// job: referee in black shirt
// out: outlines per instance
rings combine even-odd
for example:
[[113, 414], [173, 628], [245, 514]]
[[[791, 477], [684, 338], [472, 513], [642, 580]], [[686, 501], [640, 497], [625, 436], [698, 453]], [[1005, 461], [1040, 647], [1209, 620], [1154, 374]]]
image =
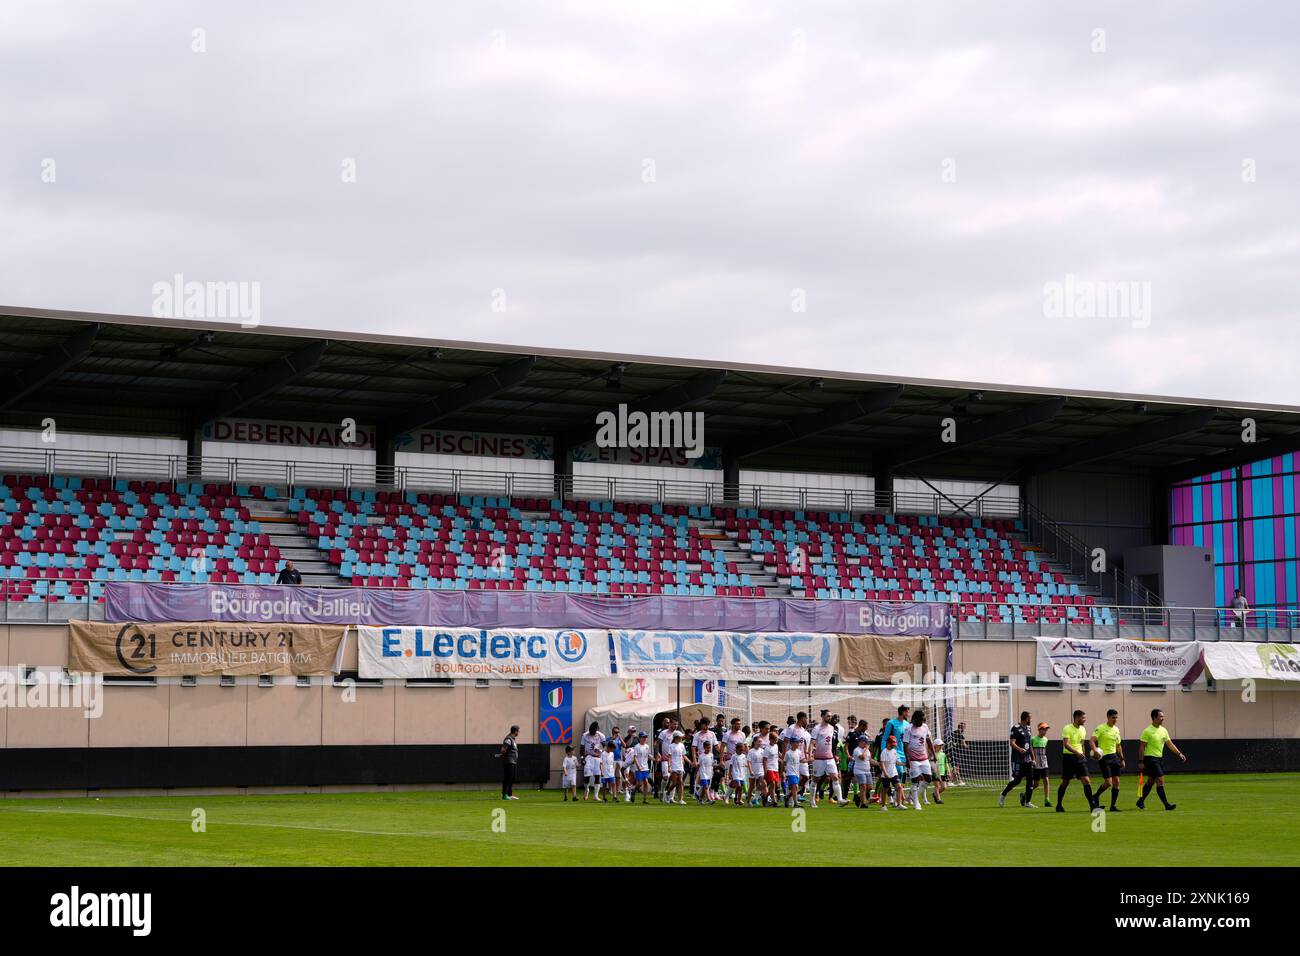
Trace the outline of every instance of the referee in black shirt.
[[1013, 776], [1002, 792], [999, 798], [999, 806], [1004, 806], [1007, 795], [1023, 780], [1026, 788], [1020, 799], [1021, 806], [1029, 806], [1034, 787], [1033, 758], [1031, 743], [1032, 734], [1030, 730], [1031, 715], [1027, 711], [1020, 714], [1020, 722], [1011, 728], [1010, 735], [1012, 770]]
[[513, 793], [513, 788], [518, 758], [518, 748], [516, 739], [520, 729], [518, 725], [513, 725], [510, 729], [509, 734], [503, 739], [500, 752], [497, 756], [503, 763], [502, 792], [502, 800], [515, 800], [519, 799]]
[[851, 716], [848, 725], [851, 728], [845, 736], [846, 772], [843, 789], [846, 799], [851, 788], [855, 785], [853, 752], [857, 749], [859, 742], [867, 738], [869, 730], [866, 720], [857, 721], [856, 726]]

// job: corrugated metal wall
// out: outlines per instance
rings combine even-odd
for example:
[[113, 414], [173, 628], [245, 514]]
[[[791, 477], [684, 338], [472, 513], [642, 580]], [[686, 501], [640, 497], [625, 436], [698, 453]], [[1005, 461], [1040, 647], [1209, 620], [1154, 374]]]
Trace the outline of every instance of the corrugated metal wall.
[[742, 484], [751, 484], [771, 487], [812, 488], [872, 492], [874, 485], [873, 479], [866, 475], [836, 474], [812, 474], [789, 471], [773, 471], [740, 469], [740, 480]]
[[1151, 529], [1152, 486], [1150, 480], [1138, 475], [1062, 471], [1034, 477], [1026, 488], [1027, 501], [1063, 525], [1091, 548], [1104, 547], [1109, 555], [1119, 556], [1129, 547], [1163, 543], [1167, 529]]
[[43, 440], [43, 432], [39, 430], [0, 429], [0, 446], [39, 449], [76, 450], [152, 454], [181, 455], [186, 454], [186, 442], [180, 439], [140, 436], [126, 436], [87, 434], [60, 431], [56, 429], [54, 433], [56, 439], [52, 444]]

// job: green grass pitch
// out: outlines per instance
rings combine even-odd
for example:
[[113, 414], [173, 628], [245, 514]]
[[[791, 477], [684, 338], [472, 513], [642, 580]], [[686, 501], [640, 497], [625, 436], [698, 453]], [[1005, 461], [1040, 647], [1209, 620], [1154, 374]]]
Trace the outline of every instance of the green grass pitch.
[[[1095, 832], [1077, 783], [1072, 786], [1066, 814], [1019, 808], [1014, 794], [1000, 810], [995, 790], [950, 790], [944, 806], [887, 813], [826, 805], [806, 812], [804, 832], [796, 832], [791, 812], [783, 809], [650, 805], [562, 803], [559, 791], [520, 790], [520, 800], [507, 803], [491, 792], [393, 792], [260, 796], [116, 797], [66, 799], [12, 799], [0, 801], [0, 865], [179, 865], [641, 865], [696, 866], [815, 865], [901, 865], [1294, 866], [1300, 864], [1300, 774], [1170, 776], [1169, 795], [1179, 806], [1172, 814], [1160, 808], [1153, 792], [1148, 810], [1134, 809], [1136, 778], [1127, 779], [1119, 815], [1107, 814], [1104, 832]], [[206, 833], [191, 829], [196, 807], [206, 813]]]

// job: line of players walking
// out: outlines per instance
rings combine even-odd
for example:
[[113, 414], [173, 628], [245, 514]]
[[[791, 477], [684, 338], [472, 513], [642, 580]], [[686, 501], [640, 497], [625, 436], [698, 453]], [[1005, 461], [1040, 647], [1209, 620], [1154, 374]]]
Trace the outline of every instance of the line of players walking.
[[[1079, 779], [1090, 811], [1100, 809], [1102, 794], [1110, 790], [1110, 812], [1121, 812], [1118, 802], [1122, 775], [1126, 769], [1117, 709], [1109, 709], [1105, 720], [1089, 734], [1086, 728], [1086, 712], [1077, 709], [1062, 732], [1062, 772], [1055, 807], [1056, 812], [1064, 812], [1064, 802], [1071, 780]], [[1041, 782], [1045, 807], [1052, 807], [1047, 756], [1049, 723], [1038, 723], [1036, 734], [1031, 731], [1031, 713], [1024, 710], [1018, 723], [1011, 728], [1012, 776], [999, 797], [999, 806], [1004, 806], [1007, 796], [1019, 785], [1025, 786], [1019, 800], [1022, 807], [1035, 808], [1032, 799], [1037, 787]], [[1164, 784], [1163, 756], [1166, 748], [1184, 763], [1187, 758], [1174, 743], [1164, 725], [1165, 713], [1158, 708], [1151, 711], [1151, 724], [1143, 730], [1138, 743], [1138, 756], [1141, 766], [1142, 793], [1136, 803], [1136, 809], [1143, 809], [1153, 787], [1166, 810], [1173, 810], [1177, 807], [1167, 799]], [[1088, 765], [1089, 757], [1098, 763], [1102, 783], [1095, 792], [1092, 788]]]
[[[638, 792], [645, 804], [652, 796], [666, 803], [686, 805], [685, 794], [691, 792], [699, 804], [723, 803], [736, 807], [818, 806], [826, 797], [839, 806], [922, 809], [922, 804], [942, 804], [941, 794], [950, 782], [962, 786], [958, 769], [946, 756], [942, 740], [933, 738], [923, 710], [912, 714], [907, 706], [899, 706], [897, 718], [885, 718], [873, 738], [866, 721], [849, 719], [850, 730], [844, 734], [837, 716], [822, 710], [818, 723], [810, 728], [806, 712], [789, 716], [783, 729], [764, 720], [750, 728], [734, 717], [728, 727], [722, 714], [712, 726], [706, 717], [696, 722], [689, 737], [669, 716], [654, 738], [632, 726], [624, 735], [616, 726], [607, 738], [594, 722], [580, 740], [584, 785], [583, 800], [633, 802]], [[578, 758], [570, 745], [563, 760], [563, 799], [577, 801]]]

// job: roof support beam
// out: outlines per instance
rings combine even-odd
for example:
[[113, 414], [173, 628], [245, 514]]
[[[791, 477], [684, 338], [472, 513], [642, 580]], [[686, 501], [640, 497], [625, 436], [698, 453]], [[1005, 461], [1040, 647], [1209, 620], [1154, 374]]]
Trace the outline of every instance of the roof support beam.
[[1300, 451], [1300, 431], [1256, 443], [1240, 442], [1221, 452], [1205, 455], [1179, 463], [1161, 472], [1161, 477], [1167, 484], [1185, 480], [1290, 453]]
[[941, 456], [957, 450], [964, 450], [976, 444], [1029, 427], [1051, 421], [1064, 407], [1067, 401], [1063, 396], [1017, 408], [966, 424], [959, 424], [954, 441], [946, 442], [939, 438], [907, 447], [900, 447], [884, 452], [882, 458], [892, 470]]
[[1172, 439], [1199, 430], [1209, 424], [1218, 412], [1215, 407], [1194, 409], [1125, 431], [1110, 434], [1069, 447], [1050, 457], [1029, 464], [1030, 474], [1040, 474], [1077, 466]]
[[90, 352], [101, 328], [100, 323], [94, 323], [73, 334], [45, 353], [30, 366], [12, 379], [9, 384], [0, 391], [0, 409], [9, 407], [45, 384], [55, 379]]
[[261, 367], [244, 379], [228, 388], [213, 394], [197, 405], [194, 418], [199, 425], [230, 415], [251, 403], [273, 392], [298, 376], [310, 371], [316, 367], [324, 356], [328, 343], [321, 339]]
[[893, 406], [903, 394], [903, 385], [895, 385], [842, 402], [818, 412], [802, 416], [786, 422], [775, 423], [769, 428], [748, 438], [735, 441], [727, 446], [727, 459], [740, 460], [794, 442], [798, 441], [886, 410]]
[[526, 356], [469, 380], [462, 385], [412, 408], [382, 424], [392, 435], [399, 435], [424, 427], [450, 415], [488, 399], [503, 391], [520, 384], [525, 380], [537, 361], [536, 356]]
[[[719, 388], [727, 376], [726, 370], [711, 370], [647, 397], [629, 408], [629, 414], [639, 412], [647, 414], [670, 412], [707, 398]], [[563, 433], [563, 439], [570, 448], [575, 448], [592, 441], [596, 434], [597, 429], [594, 416], [591, 420], [575, 424]]]

